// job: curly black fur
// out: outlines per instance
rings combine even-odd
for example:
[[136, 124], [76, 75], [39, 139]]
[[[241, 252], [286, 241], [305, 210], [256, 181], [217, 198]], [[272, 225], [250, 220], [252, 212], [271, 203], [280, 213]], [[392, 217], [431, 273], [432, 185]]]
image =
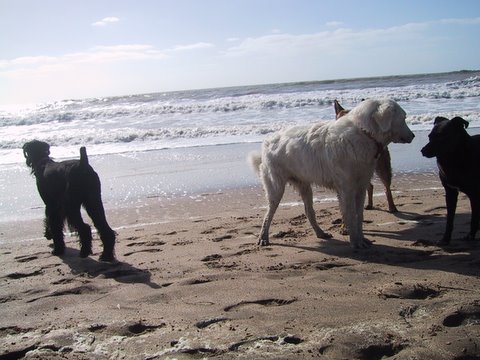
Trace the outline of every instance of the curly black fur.
[[87, 257], [92, 254], [92, 236], [90, 226], [83, 221], [80, 210], [82, 205], [92, 220], [100, 235], [103, 245], [103, 252], [99, 259], [106, 262], [115, 260], [114, 247], [116, 234], [110, 227], [107, 222], [101, 196], [101, 184], [98, 175], [89, 164], [85, 147], [80, 148], [80, 160], [71, 160], [60, 162], [53, 161], [49, 156], [49, 144], [36, 140], [24, 143], [23, 150], [27, 165], [31, 168], [36, 180], [38, 191], [45, 205], [45, 238], [53, 240], [54, 246], [53, 254], [59, 256], [64, 254], [65, 248], [63, 231], [65, 219], [71, 229], [77, 231], [80, 239], [81, 246], [80, 257]]

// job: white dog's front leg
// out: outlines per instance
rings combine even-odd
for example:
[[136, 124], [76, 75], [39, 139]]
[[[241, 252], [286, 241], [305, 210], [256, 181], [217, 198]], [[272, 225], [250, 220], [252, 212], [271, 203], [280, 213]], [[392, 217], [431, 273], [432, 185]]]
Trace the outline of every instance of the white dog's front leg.
[[371, 245], [370, 241], [364, 238], [363, 233], [363, 207], [365, 199], [365, 195], [366, 189], [362, 187], [357, 187], [357, 188], [339, 193], [339, 200], [343, 217], [344, 223], [346, 225], [349, 232], [350, 242], [351, 246], [356, 249], [361, 248], [365, 248]]

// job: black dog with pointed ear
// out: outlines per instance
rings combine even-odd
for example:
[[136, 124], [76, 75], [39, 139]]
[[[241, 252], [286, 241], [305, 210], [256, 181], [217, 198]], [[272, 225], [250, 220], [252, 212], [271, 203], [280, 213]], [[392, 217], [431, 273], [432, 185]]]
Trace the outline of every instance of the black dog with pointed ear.
[[107, 222], [101, 197], [101, 187], [100, 180], [97, 174], [89, 164], [85, 147], [80, 148], [80, 160], [71, 160], [60, 162], [53, 161], [49, 156], [49, 144], [41, 141], [34, 140], [24, 144], [23, 150], [27, 165], [31, 168], [36, 180], [38, 191], [45, 205], [45, 237], [53, 240], [54, 247], [53, 254], [59, 256], [64, 254], [65, 248], [63, 229], [66, 220], [70, 228], [78, 232], [81, 245], [80, 257], [87, 257], [92, 254], [92, 235], [90, 226], [83, 222], [80, 209], [83, 205], [100, 235], [103, 245], [103, 252], [99, 260], [111, 262], [115, 260], [114, 247], [116, 234], [110, 227]]
[[439, 244], [445, 245], [450, 243], [456, 209], [458, 194], [460, 190], [468, 196], [471, 206], [471, 216], [470, 233], [464, 238], [467, 240], [474, 240], [478, 229], [480, 218], [480, 135], [470, 136], [465, 129], [468, 127], [469, 123], [461, 117], [455, 117], [451, 120], [441, 117], [437, 117], [434, 122], [434, 126], [429, 136], [429, 142], [421, 151], [423, 155], [428, 158], [436, 157], [439, 170], [439, 177], [445, 189], [447, 212], [447, 222], [445, 232]]

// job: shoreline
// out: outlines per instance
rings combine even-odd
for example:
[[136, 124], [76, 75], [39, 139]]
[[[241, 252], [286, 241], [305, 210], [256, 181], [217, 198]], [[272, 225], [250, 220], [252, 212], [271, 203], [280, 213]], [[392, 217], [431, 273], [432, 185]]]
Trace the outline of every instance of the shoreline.
[[[147, 196], [136, 203], [127, 203], [119, 205], [113, 207], [107, 203], [106, 208], [107, 219], [114, 230], [120, 232], [124, 229], [146, 226], [152, 226], [188, 220], [192, 220], [206, 215], [205, 209], [209, 209], [208, 215], [222, 214], [245, 210], [244, 200], [248, 200], [252, 207], [262, 211], [266, 209], [266, 202], [263, 188], [259, 180], [257, 184], [222, 189], [188, 194], [164, 196], [160, 195]], [[18, 242], [47, 241], [43, 236], [43, 207], [40, 203], [38, 210], [38, 216], [32, 219], [4, 221], [0, 221], [0, 245]], [[405, 187], [407, 183], [417, 183], [420, 179], [423, 184], [432, 185], [428, 188], [408, 189], [412, 192], [426, 190], [443, 189], [436, 173], [430, 172], [417, 173], [413, 172], [403, 173], [394, 173], [392, 183], [392, 190], [394, 197], [402, 192], [395, 189]], [[335, 191], [313, 186], [313, 204], [338, 203]], [[291, 187], [287, 185], [286, 192], [279, 207], [299, 207], [302, 212], [303, 204], [300, 197]], [[374, 187], [374, 202], [384, 201], [384, 188], [375, 174], [372, 183]], [[83, 220], [92, 226], [92, 231], [96, 232], [90, 220], [82, 208]], [[76, 234], [72, 234], [65, 230], [66, 237], [75, 238]]]
[[[246, 159], [249, 152], [261, 150], [261, 142], [223, 145], [116, 154], [104, 156], [90, 156], [90, 163], [100, 176], [102, 184], [102, 194], [104, 205], [108, 211], [119, 208], [138, 207], [154, 198], [158, 199], [189, 196], [194, 197], [206, 192], [216, 192], [255, 186], [261, 183], [249, 166]], [[35, 180], [24, 163], [0, 166], [0, 175], [2, 179], [0, 186], [0, 241], [2, 228], [9, 222], [36, 221], [43, 218], [44, 206], [37, 192]], [[420, 149], [427, 141], [427, 131], [417, 131], [415, 140], [410, 144], [393, 144], [389, 145], [394, 173], [412, 172], [417, 173], [436, 171], [435, 160], [423, 158], [420, 153]]]

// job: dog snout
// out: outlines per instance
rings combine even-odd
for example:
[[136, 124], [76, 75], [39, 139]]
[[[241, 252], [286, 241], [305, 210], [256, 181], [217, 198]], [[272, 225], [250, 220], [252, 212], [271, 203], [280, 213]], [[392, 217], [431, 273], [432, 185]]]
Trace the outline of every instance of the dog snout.
[[422, 148], [421, 151], [421, 152], [424, 157], [431, 158], [435, 156], [435, 153], [433, 151], [432, 146], [428, 146], [431, 144], [428, 144]]
[[414, 133], [410, 131], [410, 133], [406, 139], [405, 138], [405, 143], [411, 143], [415, 137]]
[[395, 142], [395, 140], [392, 142], [401, 143], [411, 143], [413, 140], [415, 136], [410, 130], [407, 131], [409, 132], [399, 137]]

